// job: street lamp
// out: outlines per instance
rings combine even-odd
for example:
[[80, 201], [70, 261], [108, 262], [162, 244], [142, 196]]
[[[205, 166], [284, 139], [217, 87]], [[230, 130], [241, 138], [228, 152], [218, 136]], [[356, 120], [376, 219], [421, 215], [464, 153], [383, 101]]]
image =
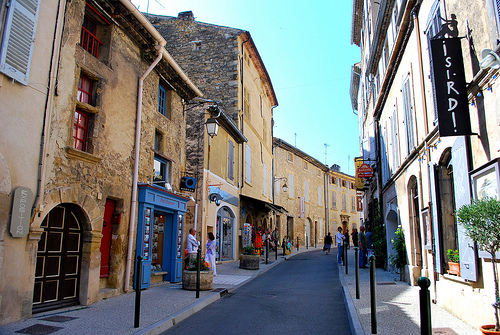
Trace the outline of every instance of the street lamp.
[[481, 54], [483, 59], [482, 60], [479, 64], [481, 68], [488, 69], [486, 68], [499, 69], [500, 67], [500, 57], [498, 56], [496, 52], [490, 49], [484, 49]]
[[218, 120], [217, 122], [216, 118], [210, 118], [208, 119], [205, 124], [206, 126], [207, 132], [210, 137], [217, 136], [219, 125]]
[[283, 192], [285, 192], [285, 194], [288, 190], [288, 187], [286, 183], [287, 182], [287, 178], [285, 177], [275, 177], [274, 180], [275, 182], [279, 180], [284, 180], [284, 183], [282, 187]]

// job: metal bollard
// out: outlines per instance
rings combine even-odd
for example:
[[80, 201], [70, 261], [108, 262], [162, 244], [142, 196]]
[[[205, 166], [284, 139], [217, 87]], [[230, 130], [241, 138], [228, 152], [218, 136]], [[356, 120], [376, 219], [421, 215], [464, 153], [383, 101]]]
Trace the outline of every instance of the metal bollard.
[[275, 260], [277, 260], [277, 256], [278, 252], [277, 253], [278, 245], [278, 241], [276, 238], [275, 243]]
[[356, 292], [356, 299], [360, 299], [360, 295], [359, 278], [359, 248], [357, 247], [354, 248], [355, 252], [355, 274]]
[[299, 251], [299, 238], [297, 235], [297, 241], [296, 248], [297, 246], [297, 251]]
[[369, 260], [370, 266], [370, 288], [371, 310], [371, 328], [372, 334], [377, 334], [377, 329], [376, 306], [376, 288], [375, 265], [375, 257], [376, 256], [372, 255]]
[[430, 294], [428, 289], [431, 283], [429, 279], [425, 277], [419, 277], [418, 284], [421, 288], [419, 293], [420, 305], [421, 332], [421, 335], [432, 335], [431, 317]]
[[345, 273], [348, 274], [348, 257], [346, 244], [344, 239], [343, 243], [344, 259]]
[[134, 324], [134, 328], [138, 328], [140, 323], [140, 302], [141, 298], [142, 266], [142, 261], [143, 257], [139, 255], [137, 258], [138, 262], [137, 264], [136, 283], [136, 288], [135, 307]]
[[267, 265], [268, 264], [269, 258], [269, 239], [266, 239], [266, 255], [265, 259]]
[[285, 256], [286, 244], [286, 242], [284, 238], [283, 239], [282, 244], [283, 252], [283, 256]]
[[201, 260], [201, 249], [202, 248], [198, 247], [197, 254], [197, 264], [196, 287], [196, 298], [199, 298], [200, 296], [200, 278]]

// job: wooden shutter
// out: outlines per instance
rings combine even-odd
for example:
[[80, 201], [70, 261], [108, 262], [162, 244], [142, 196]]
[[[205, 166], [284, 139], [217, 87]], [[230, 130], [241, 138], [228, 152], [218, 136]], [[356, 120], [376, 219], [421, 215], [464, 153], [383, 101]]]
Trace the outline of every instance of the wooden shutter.
[[0, 50], [0, 71], [9, 77], [25, 85], [29, 84], [28, 83], [31, 60], [33, 52], [35, 35], [39, 9], [40, 0], [10, 0], [10, 4], [7, 12], [4, 35]]
[[438, 273], [443, 273], [442, 268], [441, 258], [440, 241], [441, 235], [439, 231], [439, 218], [440, 214], [438, 200], [437, 196], [438, 194], [436, 173], [437, 167], [435, 164], [431, 163], [429, 165], [430, 191], [431, 189], [431, 205], [432, 225], [432, 229], [433, 251], [435, 259], [435, 271]]
[[233, 142], [230, 139], [228, 142], [228, 178], [231, 180], [235, 179], [234, 178], [234, 150], [235, 146]]
[[[470, 204], [471, 200], [469, 177], [469, 170], [467, 156], [466, 141], [465, 136], [459, 136], [456, 140], [452, 148], [452, 154], [453, 174], [455, 206], [456, 210], [466, 204]], [[459, 247], [460, 265], [460, 277], [473, 281], [477, 281], [477, 256], [475, 243], [465, 235], [464, 227], [460, 224], [458, 224], [457, 229]]]
[[407, 141], [407, 154], [409, 154], [415, 145], [414, 125], [413, 120], [412, 109], [411, 98], [410, 83], [410, 79], [408, 75], [404, 81], [402, 89], [403, 99], [403, 105], [405, 117]]

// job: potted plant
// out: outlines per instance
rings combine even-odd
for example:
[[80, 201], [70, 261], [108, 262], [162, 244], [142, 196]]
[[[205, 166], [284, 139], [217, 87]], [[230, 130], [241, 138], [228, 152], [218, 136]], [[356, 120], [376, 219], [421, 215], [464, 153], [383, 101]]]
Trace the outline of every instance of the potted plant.
[[260, 257], [257, 250], [252, 246], [247, 246], [243, 248], [243, 252], [241, 256], [240, 257], [240, 265], [239, 267], [243, 269], [255, 270], [259, 269]]
[[[190, 259], [186, 258], [186, 269], [183, 273], [182, 280], [182, 288], [186, 290], [196, 290], [197, 276], [197, 271], [198, 267], [196, 258], [192, 258]], [[209, 268], [209, 264], [202, 258], [200, 261], [200, 290], [211, 290], [213, 286], [213, 272]]]
[[448, 266], [449, 268], [448, 273], [460, 276], [460, 271], [459, 254], [458, 250], [450, 249], [447, 250], [448, 262]]
[[403, 281], [405, 277], [405, 267], [407, 263], [406, 247], [405, 243], [404, 230], [399, 226], [395, 233], [395, 237], [390, 240], [393, 245], [393, 250], [395, 251], [394, 255], [392, 252], [389, 256], [390, 263], [399, 270], [400, 274], [400, 280]]
[[495, 302], [493, 303], [495, 320], [495, 325], [487, 325], [480, 327], [484, 334], [500, 334], [500, 327], [499, 323], [498, 310], [500, 306], [499, 285], [496, 263], [496, 252], [500, 250], [500, 201], [493, 198], [486, 197], [479, 200], [475, 200], [470, 204], [460, 207], [457, 213], [458, 222], [463, 226], [467, 236], [477, 243], [478, 247], [490, 254], [493, 268], [493, 274], [495, 298]]

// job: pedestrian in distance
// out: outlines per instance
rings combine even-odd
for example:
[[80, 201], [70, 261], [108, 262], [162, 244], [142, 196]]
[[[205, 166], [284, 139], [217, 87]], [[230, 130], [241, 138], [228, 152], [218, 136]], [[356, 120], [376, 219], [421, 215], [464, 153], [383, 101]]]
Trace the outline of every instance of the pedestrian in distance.
[[205, 262], [209, 263], [209, 268], [213, 271], [213, 275], [217, 277], [216, 264], [216, 258], [215, 260], [216, 252], [216, 243], [214, 235], [211, 231], [208, 234], [208, 240], [206, 246], [207, 250], [205, 258]]
[[331, 250], [331, 245], [333, 242], [333, 240], [330, 232], [329, 231], [326, 237], [325, 235], [324, 242], [324, 250], [326, 255], [329, 255]]
[[337, 260], [339, 265], [343, 264], [342, 263], [343, 252], [343, 248], [342, 245], [345, 238], [345, 237], [342, 233], [342, 227], [338, 227], [338, 231], [336, 235], [336, 242], [338, 247], [338, 251]]
[[356, 228], [353, 228], [353, 232], [351, 233], [352, 239], [352, 240], [354, 247], [357, 247], [358, 245], [358, 233]]
[[367, 256], [367, 260], [373, 253], [373, 233], [370, 227], [369, 229], [367, 226], [365, 236], [366, 236], [366, 240]]
[[364, 226], [360, 226], [359, 241], [359, 246], [360, 250], [359, 255], [359, 268], [367, 268], [367, 242], [365, 233], [365, 228]]
[[186, 248], [188, 256], [188, 259], [196, 259], [197, 255], [198, 248], [200, 244], [200, 242], [196, 239], [195, 234], [196, 236], [196, 232], [195, 228], [190, 228], [189, 233], [187, 239]]

